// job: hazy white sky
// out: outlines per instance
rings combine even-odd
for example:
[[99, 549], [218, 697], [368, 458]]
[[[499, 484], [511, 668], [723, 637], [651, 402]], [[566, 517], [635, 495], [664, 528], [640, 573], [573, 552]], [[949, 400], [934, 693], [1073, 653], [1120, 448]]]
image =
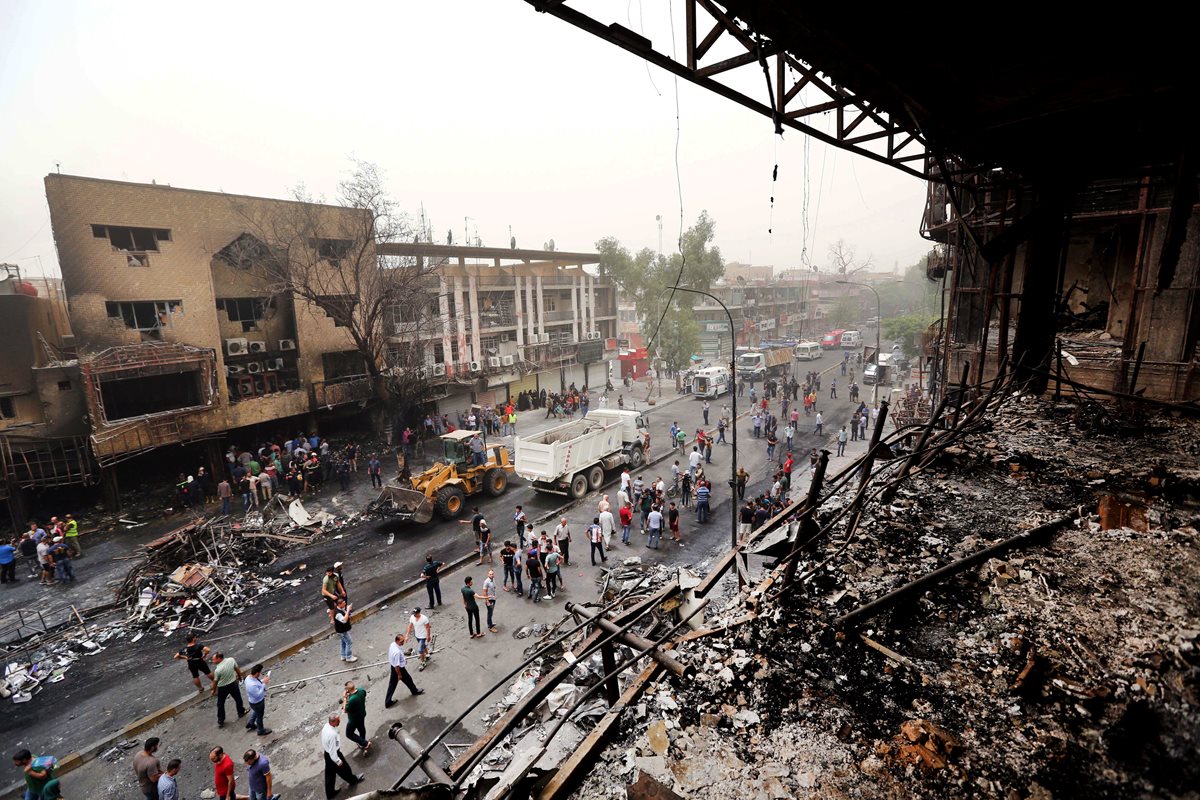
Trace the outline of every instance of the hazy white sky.
[[[317, 195], [331, 196], [353, 157], [379, 163], [398, 204], [415, 212], [423, 203], [439, 241], [451, 227], [461, 243], [465, 224], [488, 245], [507, 245], [510, 225], [520, 247], [538, 247], [552, 237], [560, 249], [589, 250], [601, 236], [614, 235], [632, 248], [657, 247], [659, 213], [668, 250], [678, 233], [680, 207], [676, 184], [675, 84], [672, 76], [519, 0], [408, 0], [388, 3], [212, 2], [205, 4], [0, 0], [0, 260], [57, 272], [42, 179], [59, 162], [62, 173], [281, 197], [300, 183]], [[799, 267], [808, 217], [808, 254], [823, 265], [829, 244], [842, 237], [885, 269], [913, 262], [929, 248], [917, 233], [924, 202], [924, 184], [895, 170], [812, 141], [806, 161], [803, 135], [790, 131], [777, 142], [769, 119], [681, 81], [679, 167], [685, 221], [690, 224], [704, 208], [717, 220], [717, 242], [727, 260]], [[646, 32], [658, 49], [671, 52], [668, 0], [574, 0], [571, 5]], [[777, 157], [780, 171], [771, 218], [771, 169]], [[673, 18], [682, 43], [683, 6], [675, 5]]]

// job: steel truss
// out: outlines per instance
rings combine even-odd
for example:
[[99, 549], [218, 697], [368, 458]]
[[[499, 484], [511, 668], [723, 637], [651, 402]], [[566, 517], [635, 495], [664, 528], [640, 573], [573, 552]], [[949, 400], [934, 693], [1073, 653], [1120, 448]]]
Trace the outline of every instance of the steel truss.
[[[835, 86], [795, 54], [785, 51], [782, 45], [754, 32], [714, 0], [684, 0], [686, 39], [681, 61], [654, 49], [649, 39], [617, 23], [604, 24], [567, 5], [566, 0], [525, 0], [539, 12], [548, 13], [640, 57], [676, 75], [772, 119], [779, 134], [786, 127], [925, 180], [931, 179], [926, 142], [912, 120], [900, 119], [843, 86]], [[746, 68], [764, 73], [765, 79], [757, 80], [767, 98], [765, 102], [715, 80], [715, 76], [745, 73]], [[709, 57], [714, 46], [722, 39], [732, 39], [746, 51], [717, 61]], [[821, 113], [835, 113], [836, 127], [832, 134], [808, 124], [806, 120]]]

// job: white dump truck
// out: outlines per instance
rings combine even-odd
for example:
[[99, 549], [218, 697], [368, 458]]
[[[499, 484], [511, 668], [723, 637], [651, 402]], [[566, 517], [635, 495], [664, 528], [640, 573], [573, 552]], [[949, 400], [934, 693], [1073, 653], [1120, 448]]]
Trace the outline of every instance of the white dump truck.
[[529, 481], [536, 490], [579, 498], [603, 484], [605, 471], [625, 465], [635, 469], [643, 464], [645, 459], [645, 438], [649, 423], [639, 411], [615, 409], [597, 409], [589, 412], [586, 418], [575, 419], [528, 438], [517, 437], [514, 442], [515, 473]]

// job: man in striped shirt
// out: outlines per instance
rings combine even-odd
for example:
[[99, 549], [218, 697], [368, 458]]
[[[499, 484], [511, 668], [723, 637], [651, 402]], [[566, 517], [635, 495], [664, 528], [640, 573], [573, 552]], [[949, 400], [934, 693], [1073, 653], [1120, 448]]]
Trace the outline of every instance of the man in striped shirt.
[[697, 521], [700, 523], [706, 523], [709, 517], [711, 489], [710, 482], [706, 480], [701, 480], [698, 484], [696, 489]]

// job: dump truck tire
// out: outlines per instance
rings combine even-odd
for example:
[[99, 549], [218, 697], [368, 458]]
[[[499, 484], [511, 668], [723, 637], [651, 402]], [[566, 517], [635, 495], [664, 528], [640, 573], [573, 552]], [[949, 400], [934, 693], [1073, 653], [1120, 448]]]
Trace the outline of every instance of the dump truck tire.
[[465, 494], [461, 487], [451, 484], [440, 489], [437, 494], [436, 505], [438, 512], [443, 519], [453, 520], [459, 517], [465, 505]]
[[630, 455], [630, 464], [632, 469], [640, 468], [644, 462], [644, 455], [642, 446], [640, 444], [636, 444], [631, 448]]
[[486, 473], [483, 486], [485, 491], [489, 496], [496, 497], [500, 496], [506, 491], [508, 484], [508, 478], [507, 473], [504, 469], [498, 468], [493, 468]]
[[592, 491], [599, 490], [603, 482], [604, 476], [604, 472], [601, 466], [595, 465], [587, 472], [587, 479], [589, 487]]
[[572, 479], [569, 490], [570, 496], [574, 499], [580, 499], [588, 492], [588, 478], [582, 473], [578, 473]]

